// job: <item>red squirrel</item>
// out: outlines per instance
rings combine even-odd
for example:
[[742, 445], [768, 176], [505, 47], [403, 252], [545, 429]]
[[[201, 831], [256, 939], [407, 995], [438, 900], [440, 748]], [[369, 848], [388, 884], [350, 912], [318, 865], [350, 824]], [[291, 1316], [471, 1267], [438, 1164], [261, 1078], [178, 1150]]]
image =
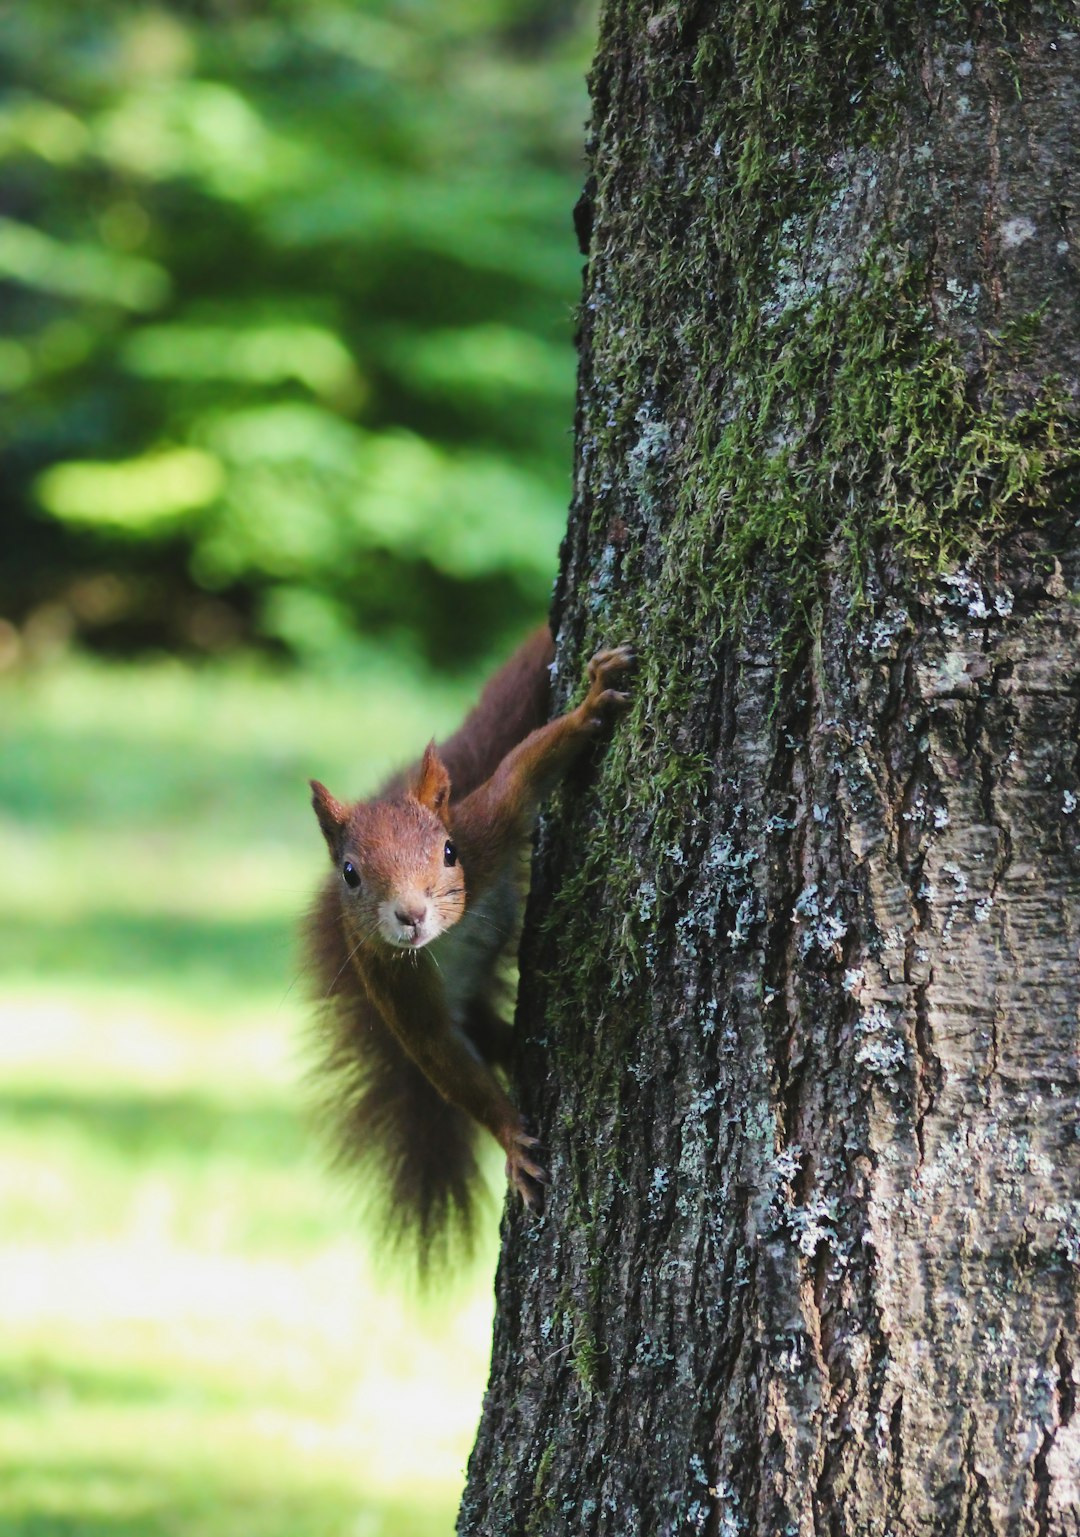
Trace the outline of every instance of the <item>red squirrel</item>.
[[588, 664], [588, 692], [578, 707], [548, 723], [552, 641], [546, 627], [534, 633], [492, 678], [462, 726], [440, 749], [430, 742], [417, 768], [390, 781], [374, 799], [343, 805], [318, 781], [311, 781], [312, 803], [333, 863], [308, 926], [309, 949], [325, 1004], [325, 1067], [329, 1076], [328, 1103], [339, 1122], [341, 1155], [369, 1168], [382, 1195], [389, 1238], [416, 1237], [422, 1264], [451, 1225], [469, 1232], [477, 1174], [475, 1127], [488, 1130], [505, 1152], [507, 1177], [529, 1209], [540, 1211], [548, 1176], [539, 1159], [539, 1147], [495, 1073], [508, 1067], [512, 1031], [498, 1010], [498, 963], [515, 935], [522, 857], [541, 801], [610, 716], [627, 704], [628, 695], [613, 686], [634, 660], [628, 647], [598, 652]]

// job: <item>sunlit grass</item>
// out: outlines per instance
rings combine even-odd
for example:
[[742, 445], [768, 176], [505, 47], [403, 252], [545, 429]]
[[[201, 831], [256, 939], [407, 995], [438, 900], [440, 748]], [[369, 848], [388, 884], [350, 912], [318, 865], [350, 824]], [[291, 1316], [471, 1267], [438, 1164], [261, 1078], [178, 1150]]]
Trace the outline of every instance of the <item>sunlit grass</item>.
[[303, 1105], [305, 988], [292, 933], [324, 860], [307, 801], [305, 778], [315, 772], [344, 794], [359, 793], [454, 720], [464, 700], [459, 690], [431, 691], [403, 667], [348, 683], [227, 671], [193, 674], [168, 663], [112, 669], [72, 664], [0, 687], [0, 1466], [0, 1533], [21, 1537], [92, 1537], [204, 1533], [211, 1537], [435, 1537], [450, 1531], [484, 1383], [490, 1324], [491, 1241], [472, 1272], [423, 1299], [405, 1279], [382, 1273], [344, 1190], [327, 1175]]

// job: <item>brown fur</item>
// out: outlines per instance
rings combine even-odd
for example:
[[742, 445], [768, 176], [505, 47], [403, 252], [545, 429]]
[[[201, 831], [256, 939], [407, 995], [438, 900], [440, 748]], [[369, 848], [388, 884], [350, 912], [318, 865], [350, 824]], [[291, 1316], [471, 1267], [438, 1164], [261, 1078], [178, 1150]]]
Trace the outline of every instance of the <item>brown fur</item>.
[[324, 1065], [343, 1156], [370, 1170], [372, 1187], [384, 1197], [384, 1224], [392, 1237], [416, 1236], [422, 1263], [429, 1260], [447, 1229], [469, 1230], [477, 1171], [475, 1132], [480, 1125], [497, 1139], [507, 1155], [507, 1174], [527, 1204], [539, 1209], [545, 1176], [520, 1116], [492, 1069], [506, 1064], [511, 1034], [497, 1007], [498, 960], [513, 936], [513, 889], [516, 867], [542, 797], [624, 696], [606, 686], [631, 661], [628, 651], [600, 653], [589, 666], [590, 690], [583, 704], [550, 724], [542, 724], [548, 708], [550, 636], [535, 632], [489, 683], [476, 707], [440, 751], [430, 743], [417, 769], [392, 781], [378, 798], [346, 807], [313, 781], [313, 804], [334, 864], [309, 924], [308, 945], [324, 1000]]

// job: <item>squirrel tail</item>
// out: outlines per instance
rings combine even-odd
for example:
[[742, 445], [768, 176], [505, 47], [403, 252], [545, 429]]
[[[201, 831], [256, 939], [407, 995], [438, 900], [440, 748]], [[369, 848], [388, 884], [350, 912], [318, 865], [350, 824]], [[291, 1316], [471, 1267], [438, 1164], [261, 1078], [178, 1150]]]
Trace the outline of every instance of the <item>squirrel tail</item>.
[[389, 1251], [412, 1257], [422, 1275], [443, 1265], [455, 1250], [470, 1250], [475, 1231], [478, 1196], [484, 1191], [477, 1154], [478, 1129], [470, 1117], [443, 1099], [385, 1026], [349, 963], [331, 894], [327, 892], [309, 921], [307, 940], [322, 1001], [316, 1025], [318, 1044], [315, 1070], [317, 1112], [330, 1139], [334, 1161], [350, 1171]]

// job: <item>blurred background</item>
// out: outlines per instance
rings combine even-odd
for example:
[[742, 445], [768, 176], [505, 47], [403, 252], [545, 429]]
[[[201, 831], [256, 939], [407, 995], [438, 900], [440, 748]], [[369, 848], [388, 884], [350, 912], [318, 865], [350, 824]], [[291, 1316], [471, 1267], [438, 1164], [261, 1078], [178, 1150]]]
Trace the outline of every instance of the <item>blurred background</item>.
[[579, 260], [570, 215], [578, 194], [593, 13], [578, 0], [199, 0], [170, 6], [39, 0], [0, 11], [0, 938], [0, 1533], [56, 1537], [449, 1534], [486, 1375], [501, 1176], [494, 1158], [489, 1226], [476, 1261], [423, 1296], [384, 1266], [304, 1118], [305, 980], [292, 936], [325, 859], [307, 800], [308, 775], [355, 796], [455, 722], [486, 672], [545, 611], [568, 503]]

